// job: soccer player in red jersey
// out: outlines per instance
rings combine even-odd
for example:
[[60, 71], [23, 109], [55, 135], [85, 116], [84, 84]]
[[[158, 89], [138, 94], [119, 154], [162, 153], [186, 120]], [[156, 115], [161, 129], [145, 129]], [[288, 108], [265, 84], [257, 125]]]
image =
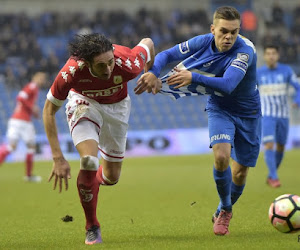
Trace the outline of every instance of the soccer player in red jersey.
[[[91, 245], [102, 242], [100, 226], [96, 213], [99, 185], [113, 185], [118, 182], [120, 175], [122, 162], [124, 157], [127, 135], [128, 123], [130, 111], [130, 98], [127, 92], [127, 82], [138, 76], [143, 70], [147, 71], [152, 66], [155, 55], [153, 41], [149, 38], [142, 39], [139, 44], [132, 49], [111, 43], [106, 37], [100, 34], [76, 35], [74, 42], [69, 43], [70, 57], [58, 74], [47, 95], [43, 113], [44, 124], [52, 152], [53, 160], [53, 168], [48, 181], [54, 180], [54, 190], [58, 184], [60, 193], [64, 184], [68, 190], [68, 180], [71, 176], [69, 163], [65, 159], [60, 147], [56, 126], [55, 114], [67, 98], [66, 111], [68, 123], [73, 142], [80, 156], [80, 169], [77, 179], [77, 186], [80, 199], [86, 218], [86, 235], [85, 244]], [[102, 161], [99, 167], [98, 151], [100, 150]], [[148, 87], [148, 92], [155, 92], [156, 88]]]
[[45, 85], [47, 78], [46, 73], [42, 72], [37, 72], [32, 76], [32, 80], [27, 84], [24, 87], [17, 95], [17, 104], [13, 113], [11, 117], [8, 122], [8, 126], [7, 133], [8, 144], [3, 144], [0, 148], [0, 165], [4, 162], [7, 156], [16, 149], [18, 142], [22, 139], [26, 143], [27, 151], [25, 161], [26, 173], [24, 177], [24, 181], [35, 182], [40, 182], [42, 177], [38, 176], [32, 175], [34, 157], [35, 149], [35, 131], [34, 126], [32, 122], [32, 117], [39, 118], [40, 116], [40, 108], [36, 105], [36, 101], [38, 97], [39, 88]]

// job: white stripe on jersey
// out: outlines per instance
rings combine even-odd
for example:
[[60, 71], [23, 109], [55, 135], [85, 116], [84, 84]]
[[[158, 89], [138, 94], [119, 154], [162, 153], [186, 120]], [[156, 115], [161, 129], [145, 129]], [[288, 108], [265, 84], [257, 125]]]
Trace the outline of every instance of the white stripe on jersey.
[[51, 89], [50, 88], [47, 94], [47, 99], [57, 106], [60, 106], [58, 107], [62, 106], [65, 100], [60, 100], [56, 98], [52, 95]]
[[273, 96], [286, 95], [287, 93], [287, 83], [283, 83], [277, 84], [269, 83], [271, 84], [261, 85], [259, 88], [259, 89], [261, 96], [265, 96], [263, 95], [269, 96]]
[[[166, 83], [168, 77], [172, 75], [177, 72], [174, 70], [170, 70], [167, 74], [160, 78], [162, 82], [162, 87], [159, 93], [166, 95], [172, 98], [173, 99], [177, 99], [180, 97], [190, 96], [206, 95], [210, 94], [206, 92], [206, 88], [205, 87], [198, 84], [197, 83], [195, 88], [196, 92], [193, 92], [189, 90], [189, 86], [191, 86], [195, 83], [192, 83], [189, 85], [182, 87], [178, 89], [174, 89]], [[193, 68], [194, 69], [190, 69], [191, 72], [195, 72], [203, 75], [209, 77], [214, 77], [215, 75], [210, 73], [198, 70]], [[187, 70], [187, 69], [183, 64], [182, 62], [175, 67], [181, 70]], [[221, 92], [214, 91], [214, 94], [218, 96], [223, 96]]]
[[287, 96], [287, 84], [285, 83], [276, 84], [270, 83], [271, 84], [261, 85], [259, 88], [261, 99], [262, 108], [262, 112], [263, 116], [270, 116], [280, 118], [288, 118], [289, 116], [289, 112], [286, 94]]
[[23, 99], [28, 99], [28, 94], [24, 91], [23, 90], [19, 92], [18, 96]]
[[256, 49], [253, 43], [247, 38], [239, 34], [239, 36], [246, 44], [247, 45], [251, 47], [253, 49], [254, 53], [256, 53]]

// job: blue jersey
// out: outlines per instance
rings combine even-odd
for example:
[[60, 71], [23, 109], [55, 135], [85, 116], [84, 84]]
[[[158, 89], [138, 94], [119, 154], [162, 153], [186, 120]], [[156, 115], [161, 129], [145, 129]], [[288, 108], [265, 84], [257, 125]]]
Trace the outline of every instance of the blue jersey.
[[[260, 101], [256, 78], [256, 63], [257, 59], [255, 47], [251, 41], [239, 35], [235, 43], [231, 49], [225, 52], [218, 52], [214, 44], [214, 37], [211, 33], [194, 37], [189, 40], [177, 45], [170, 49], [159, 53], [155, 59], [155, 63], [150, 71], [159, 77], [161, 69], [168, 63], [172, 61], [182, 61], [176, 66], [180, 69], [186, 69], [192, 71], [193, 76], [191, 84], [177, 90], [174, 87], [163, 84], [162, 93], [167, 94], [172, 94], [176, 99], [183, 96], [207, 94], [210, 94], [207, 105], [207, 109], [221, 110], [227, 110], [230, 114], [241, 117], [254, 118], [261, 116]], [[166, 76], [162, 77], [163, 82], [174, 72], [170, 71]]]
[[294, 101], [300, 106], [300, 86], [296, 76], [291, 67], [285, 64], [277, 63], [277, 66], [274, 68], [270, 68], [265, 65], [257, 69], [257, 75], [259, 87], [261, 98], [262, 108], [262, 112], [263, 116], [266, 116], [280, 118], [289, 118], [289, 109], [287, 97], [288, 97], [288, 86], [291, 85], [295, 88], [296, 92], [296, 96]]

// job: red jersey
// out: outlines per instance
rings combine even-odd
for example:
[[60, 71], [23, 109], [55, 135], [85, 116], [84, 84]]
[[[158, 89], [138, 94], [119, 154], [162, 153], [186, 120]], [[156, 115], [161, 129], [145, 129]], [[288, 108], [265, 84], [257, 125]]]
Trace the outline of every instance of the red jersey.
[[24, 88], [18, 93], [17, 100], [17, 104], [11, 118], [13, 118], [27, 121], [31, 121], [32, 114], [32, 110], [36, 102], [38, 96], [39, 90], [39, 88], [36, 83], [32, 82], [31, 82], [24, 86]]
[[52, 85], [47, 97], [56, 105], [61, 106], [67, 97], [70, 90], [78, 93], [89, 98], [93, 99], [102, 104], [109, 104], [118, 102], [127, 97], [127, 82], [133, 79], [139, 75], [145, 66], [146, 62], [150, 60], [149, 50], [146, 50], [147, 46], [139, 44], [132, 49], [118, 45], [114, 45], [114, 50], [115, 66], [109, 80], [102, 80], [98, 78], [91, 73], [89, 68], [82, 60], [78, 60], [71, 56], [58, 74]]

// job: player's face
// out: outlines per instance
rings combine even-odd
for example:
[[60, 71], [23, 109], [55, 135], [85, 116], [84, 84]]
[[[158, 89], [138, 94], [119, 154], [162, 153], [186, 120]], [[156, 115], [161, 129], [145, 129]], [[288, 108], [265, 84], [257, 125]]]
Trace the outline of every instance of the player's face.
[[234, 20], [216, 19], [212, 25], [211, 26], [211, 31], [214, 36], [215, 40], [215, 44], [219, 52], [224, 52], [230, 50], [234, 44], [236, 40], [239, 33], [240, 27], [240, 21], [238, 20]]
[[45, 86], [47, 82], [47, 75], [44, 73], [41, 72], [37, 74], [36, 76], [37, 80], [36, 78], [37, 85], [38, 83], [40, 87]]
[[113, 51], [109, 51], [107, 52], [106, 52], [97, 56], [95, 56], [92, 63], [88, 63], [90, 68], [91, 72], [100, 79], [103, 80], [107, 80], [110, 78], [115, 65], [115, 63]]
[[278, 51], [274, 48], [266, 48], [264, 54], [264, 59], [268, 67], [272, 68], [275, 67], [279, 59], [279, 55]]

